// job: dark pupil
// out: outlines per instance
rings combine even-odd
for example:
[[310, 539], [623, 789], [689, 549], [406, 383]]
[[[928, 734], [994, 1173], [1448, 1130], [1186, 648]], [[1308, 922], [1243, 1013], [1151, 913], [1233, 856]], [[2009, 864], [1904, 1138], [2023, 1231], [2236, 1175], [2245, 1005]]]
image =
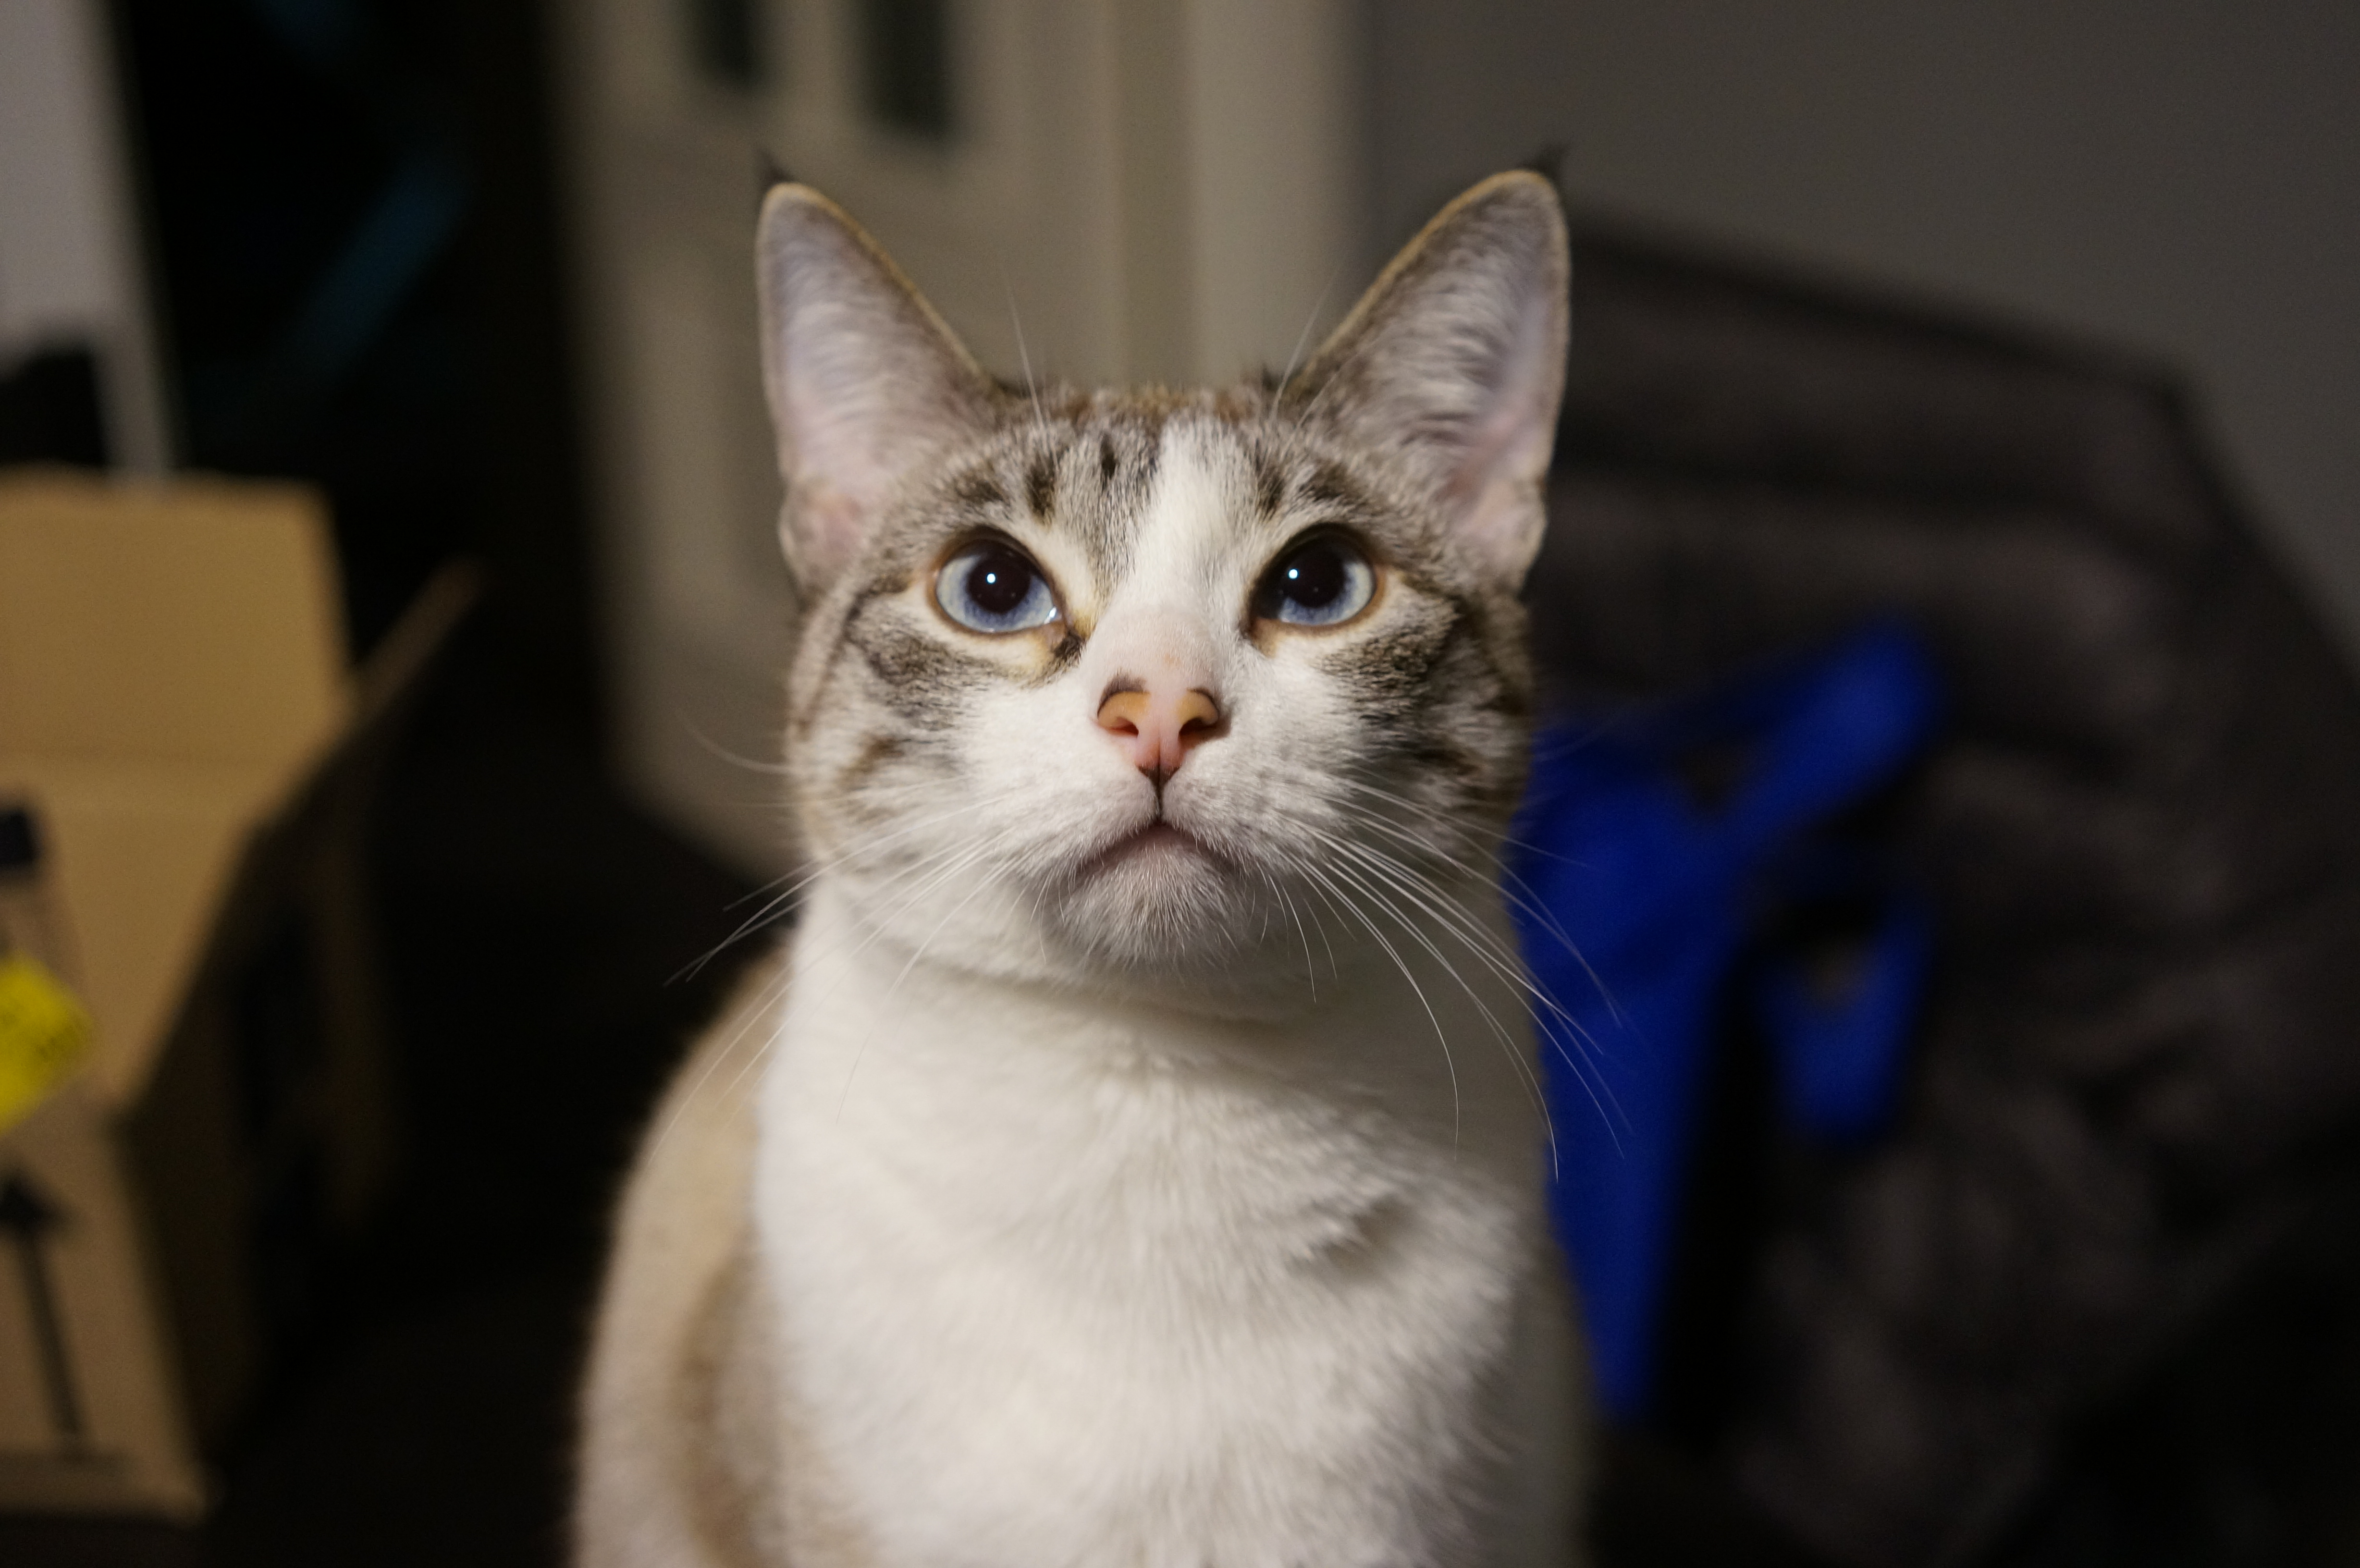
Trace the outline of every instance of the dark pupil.
[[1034, 581], [1034, 569], [1023, 557], [1007, 549], [990, 549], [980, 555], [969, 571], [965, 587], [973, 604], [987, 615], [997, 618], [1011, 615], [1028, 599]]
[[1279, 576], [1283, 596], [1309, 609], [1320, 609], [1334, 602], [1344, 590], [1348, 575], [1340, 552], [1329, 545], [1312, 545], [1298, 552], [1283, 566]]

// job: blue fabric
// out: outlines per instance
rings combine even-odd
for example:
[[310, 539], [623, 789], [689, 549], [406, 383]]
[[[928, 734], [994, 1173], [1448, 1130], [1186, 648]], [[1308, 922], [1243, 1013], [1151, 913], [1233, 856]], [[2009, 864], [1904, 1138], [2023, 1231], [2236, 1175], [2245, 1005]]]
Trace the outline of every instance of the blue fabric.
[[[1879, 626], [1822, 655], [1662, 707], [1556, 725], [1539, 738], [1531, 786], [1513, 833], [1511, 897], [1527, 964], [1555, 1006], [1542, 1019], [1545, 1084], [1554, 1142], [1553, 1216], [1579, 1281], [1602, 1405], [1624, 1422], [1646, 1414], [1657, 1323], [1716, 1021], [1741, 979], [1774, 1057], [1782, 1115], [1806, 1135], [1849, 1141], [1873, 1136], [1889, 1116], [1932, 949], [1931, 920], [1921, 904], [1879, 881], [1874, 865], [1813, 833], [1892, 782], [1927, 746], [1939, 718], [1938, 683], [1928, 657], [1907, 630]], [[1833, 892], [1864, 901], [1874, 918], [1848, 973], [1831, 979], [1760, 950], [1765, 921], [1784, 903]], [[1700, 757], [1738, 759], [1727, 794], [1708, 807], [1690, 778]]]

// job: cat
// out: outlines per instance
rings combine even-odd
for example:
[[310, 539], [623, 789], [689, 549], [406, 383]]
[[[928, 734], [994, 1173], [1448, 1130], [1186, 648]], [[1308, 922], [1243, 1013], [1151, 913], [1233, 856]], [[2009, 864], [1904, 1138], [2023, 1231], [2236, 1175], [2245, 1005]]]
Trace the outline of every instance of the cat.
[[1524, 778], [1533, 687], [1517, 589], [1537, 549], [1568, 332], [1568, 240], [1553, 187], [1514, 172], [1474, 186], [1415, 238], [1300, 371], [1215, 391], [1091, 392], [995, 383], [870, 239], [824, 196], [790, 183], [768, 193], [757, 236], [765, 379], [787, 491], [781, 538], [805, 608], [786, 696], [785, 776], [813, 866], [796, 930], [686, 1063], [657, 1113], [623, 1201], [585, 1390], [575, 1546], [581, 1568], [1385, 1568], [1573, 1562], [1581, 1478], [1580, 1367], [1541, 1196], [1550, 1137], [1495, 855]]

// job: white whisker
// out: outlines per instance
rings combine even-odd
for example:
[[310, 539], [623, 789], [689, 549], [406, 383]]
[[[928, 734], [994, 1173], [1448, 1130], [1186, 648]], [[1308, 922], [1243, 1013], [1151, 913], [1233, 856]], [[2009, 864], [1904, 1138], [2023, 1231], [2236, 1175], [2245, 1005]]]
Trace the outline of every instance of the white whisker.
[[1272, 399], [1272, 407], [1275, 408], [1283, 405], [1286, 390], [1300, 363], [1310, 334], [1342, 272], [1342, 264], [1338, 263], [1319, 293], [1299, 332], [1286, 366]]
[[1022, 363], [1034, 419], [1035, 428], [1043, 440], [1049, 439], [1048, 427], [1043, 408], [1011, 283], [1003, 264], [1000, 270]]
[[[1554, 1166], [1557, 1153], [1555, 1136], [1539, 1083], [1514, 1038], [1476, 989], [1416, 923], [1409, 919], [1386, 895], [1352, 872], [1337, 866], [1338, 872], [1369, 896], [1414, 938], [1462, 989], [1478, 1010], [1514, 1069], [1519, 1081], [1541, 1116], [1548, 1135]], [[1491, 960], [1477, 950], [1477, 956]]]
[[767, 924], [800, 893], [830, 871], [839, 869], [859, 857], [941, 823], [998, 804], [1024, 791], [1012, 789], [924, 817], [889, 833], [857, 839], [845, 848], [814, 865], [777, 879], [765, 887], [777, 887], [782, 882], [789, 885], [770, 898], [720, 942], [672, 977], [673, 982], [694, 976], [724, 951]]
[[[1348, 898], [1340, 899], [1340, 911], [1355, 916], [1391, 959], [1409, 985], [1429, 1019], [1442, 1051], [1452, 1090], [1453, 1106], [1453, 1149], [1455, 1158], [1459, 1147], [1463, 1114], [1458, 1073], [1447, 1035], [1434, 1008], [1408, 964], [1371, 918]], [[1313, 880], [1315, 885], [1332, 893], [1332, 885], [1325, 872], [1306, 863], [1299, 869]]]
[[[880, 1015], [890, 1007], [902, 984], [943, 931], [986, 887], [987, 883], [979, 882], [950, 909], [918, 944], [889, 986], [877, 1009]], [[881, 1016], [856, 1049], [853, 1061], [847, 1067], [836, 1110], [836, 1116], [840, 1119], [858, 1068], [878, 1027], [881, 1027]]]

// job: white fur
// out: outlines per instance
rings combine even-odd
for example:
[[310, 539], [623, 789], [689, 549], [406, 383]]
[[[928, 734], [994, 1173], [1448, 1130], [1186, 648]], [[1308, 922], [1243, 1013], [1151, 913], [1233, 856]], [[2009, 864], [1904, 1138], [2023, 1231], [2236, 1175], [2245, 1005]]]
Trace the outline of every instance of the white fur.
[[[1468, 1462], [1482, 1446], [1537, 1435], [1474, 1429], [1496, 1406], [1481, 1385], [1504, 1370], [1518, 1294], [1533, 1286], [1532, 1119], [1501, 1073], [1469, 1064], [1454, 1155], [1448, 1082], [1434, 1037], [1393, 986], [1371, 985], [1300, 1020], [1228, 1022], [943, 971], [866, 937], [841, 902], [825, 895], [809, 909], [759, 1105], [755, 1220], [789, 1365], [803, 1368], [795, 1411], [890, 1564], [1400, 1564], [1459, 1559], [1431, 1530], [1475, 1517], [1426, 1492], [1437, 1475], [1480, 1483]], [[1470, 1007], [1435, 986], [1446, 1029], [1466, 1042], [1483, 1038]]]
[[[825, 877], [803, 920], [760, 1090], [754, 1218], [799, 1421], [887, 1567], [961, 1563], [981, 1568], [1271, 1568], [1507, 1561], [1507, 1538], [1565, 1540], [1562, 1486], [1511, 1505], [1504, 1452], [1542, 1450], [1545, 1475], [1568, 1458], [1537, 1425], [1573, 1399], [1512, 1401], [1512, 1339], [1548, 1287], [1536, 1199], [1541, 1143], [1520, 1001], [1437, 927], [1426, 933], [1458, 975], [1406, 929], [1392, 939], [1411, 972], [1331, 913], [1314, 964], [1188, 1000], [1068, 985], [1008, 933], [1025, 923], [989, 869], [914, 909]], [[1166, 445], [1161, 486], [1123, 601], [1105, 605], [1089, 659], [1217, 659], [1238, 570], [1207, 551], [1206, 507], [1236, 512], [1225, 471], [1182, 430]], [[1071, 724], [1022, 711], [1040, 691], [1007, 695], [1006, 750], [987, 765], [1042, 783], [961, 833], [1020, 833], [1044, 821], [1082, 844], [1131, 830], [1153, 795], [1066, 695]], [[1216, 833], [1247, 825], [1207, 819], [1254, 808], [1256, 759], [1287, 748], [1227, 741], [1202, 747], [1172, 783], [1173, 820]], [[1474, 880], [1456, 891], [1494, 941], [1508, 942], [1495, 889]], [[1237, 705], [1310, 728], [1331, 703], [1290, 703], [1276, 691]], [[1220, 668], [1232, 691], [1252, 660]]]

